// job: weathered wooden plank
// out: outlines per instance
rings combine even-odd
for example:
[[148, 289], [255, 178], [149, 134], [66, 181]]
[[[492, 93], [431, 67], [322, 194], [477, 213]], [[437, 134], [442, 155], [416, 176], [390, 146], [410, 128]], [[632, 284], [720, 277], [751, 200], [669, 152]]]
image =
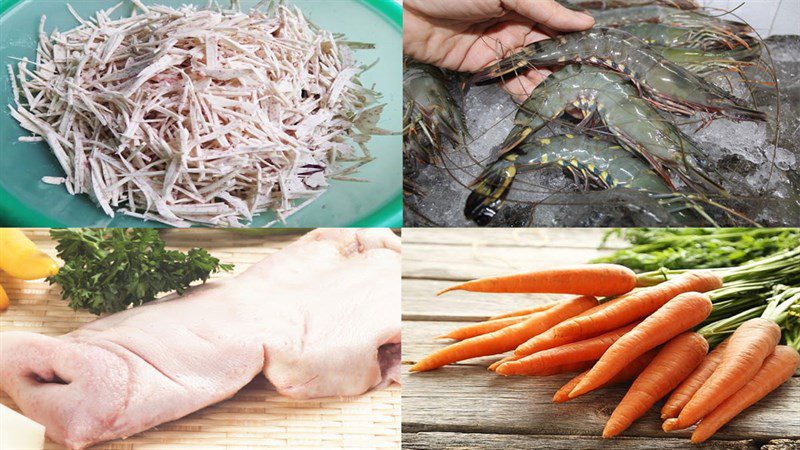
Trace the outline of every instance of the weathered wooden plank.
[[[421, 229], [407, 228], [403, 230], [403, 244], [423, 244], [501, 246], [522, 247], [550, 247], [597, 248], [607, 230], [603, 229], [538, 228], [494, 229], [432, 228]], [[626, 246], [626, 242], [615, 237], [608, 240], [606, 248], [621, 248]]]
[[657, 439], [621, 437], [609, 441], [591, 437], [566, 435], [562, 436], [463, 433], [441, 432], [426, 432], [412, 433], [404, 432], [402, 436], [403, 448], [412, 450], [417, 449], [527, 449], [569, 450], [580, 449], [627, 450], [651, 450], [657, 448], [714, 450], [755, 450], [760, 447], [751, 440], [723, 441], [711, 440], [701, 445], [692, 445], [684, 439], [668, 438]]
[[800, 449], [800, 440], [777, 439], [769, 442], [765, 445], [761, 447], [761, 450], [796, 450]]
[[[556, 405], [551, 403], [552, 394], [571, 378], [569, 374], [549, 377], [502, 377], [489, 374], [481, 367], [456, 365], [429, 372], [403, 375], [403, 426], [405, 432], [442, 431], [470, 433], [597, 436], [598, 440], [605, 423], [626, 390], [623, 386], [610, 387], [563, 404]], [[800, 415], [797, 408], [800, 403], [800, 379], [794, 377], [784, 385], [744, 412], [717, 433], [716, 440], [755, 439], [761, 441], [773, 439], [800, 439]], [[626, 431], [624, 436], [662, 438], [667, 437], [661, 430], [661, 421], [658, 414], [659, 404]], [[690, 431], [681, 431], [667, 436], [683, 439], [690, 437]]]
[[403, 277], [448, 280], [466, 280], [481, 277], [500, 275], [562, 265], [581, 263], [611, 252], [587, 248], [564, 248], [560, 249], [546, 248], [537, 249], [533, 248], [473, 246], [456, 246], [421, 244], [412, 244], [403, 246]]
[[404, 279], [402, 285], [403, 300], [402, 307], [404, 320], [433, 320], [478, 321], [499, 314], [531, 307], [536, 305], [570, 297], [562, 295], [534, 294], [492, 294], [455, 291], [437, 297], [436, 293], [447, 287], [452, 286], [453, 282], [448, 281], [417, 279]]

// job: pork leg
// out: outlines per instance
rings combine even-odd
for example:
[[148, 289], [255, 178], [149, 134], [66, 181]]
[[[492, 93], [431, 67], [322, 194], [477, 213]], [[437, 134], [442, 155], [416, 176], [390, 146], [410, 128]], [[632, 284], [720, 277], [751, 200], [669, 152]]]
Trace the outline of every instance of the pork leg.
[[8, 393], [27, 416], [44, 425], [50, 439], [79, 450], [98, 442], [126, 437], [230, 397], [262, 371], [280, 394], [300, 399], [334, 396], [354, 396], [399, 380], [400, 346], [400, 239], [387, 230], [316, 230], [236, 276], [192, 288], [184, 296], [173, 296], [96, 320], [64, 336], [50, 337], [28, 332], [0, 332], [0, 389]]

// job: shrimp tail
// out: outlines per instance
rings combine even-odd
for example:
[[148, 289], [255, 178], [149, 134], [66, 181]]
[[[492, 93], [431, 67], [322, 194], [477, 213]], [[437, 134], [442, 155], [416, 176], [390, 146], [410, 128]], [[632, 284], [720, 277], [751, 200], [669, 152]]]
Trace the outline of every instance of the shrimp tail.
[[517, 174], [517, 170], [514, 162], [516, 155], [512, 154], [497, 161], [487, 168], [473, 184], [473, 189], [467, 200], [464, 212], [466, 218], [473, 221], [480, 226], [485, 226], [489, 224], [497, 213], [507, 197], [511, 186]]

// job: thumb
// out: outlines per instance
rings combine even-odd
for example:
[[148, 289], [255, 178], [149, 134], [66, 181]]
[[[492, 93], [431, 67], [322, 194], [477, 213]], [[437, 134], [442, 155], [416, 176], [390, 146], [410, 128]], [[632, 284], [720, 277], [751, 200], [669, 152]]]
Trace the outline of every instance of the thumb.
[[591, 28], [594, 24], [594, 20], [590, 15], [580, 12], [571, 10], [559, 4], [554, 0], [501, 0], [504, 7], [508, 10], [516, 12], [535, 22], [559, 31], [577, 31]]

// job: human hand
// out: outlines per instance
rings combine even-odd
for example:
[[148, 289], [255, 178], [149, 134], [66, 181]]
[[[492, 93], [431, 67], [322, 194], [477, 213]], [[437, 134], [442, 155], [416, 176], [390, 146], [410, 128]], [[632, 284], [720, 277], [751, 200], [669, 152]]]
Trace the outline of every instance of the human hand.
[[[595, 21], [588, 15], [568, 9], [551, 0], [404, 0], [403, 53], [420, 61], [448, 69], [463, 72], [475, 72], [485, 67], [531, 43], [549, 38], [559, 32], [577, 31], [591, 28]], [[544, 70], [533, 70], [516, 78], [504, 81], [503, 88], [517, 98], [525, 98], [551, 72]]]

